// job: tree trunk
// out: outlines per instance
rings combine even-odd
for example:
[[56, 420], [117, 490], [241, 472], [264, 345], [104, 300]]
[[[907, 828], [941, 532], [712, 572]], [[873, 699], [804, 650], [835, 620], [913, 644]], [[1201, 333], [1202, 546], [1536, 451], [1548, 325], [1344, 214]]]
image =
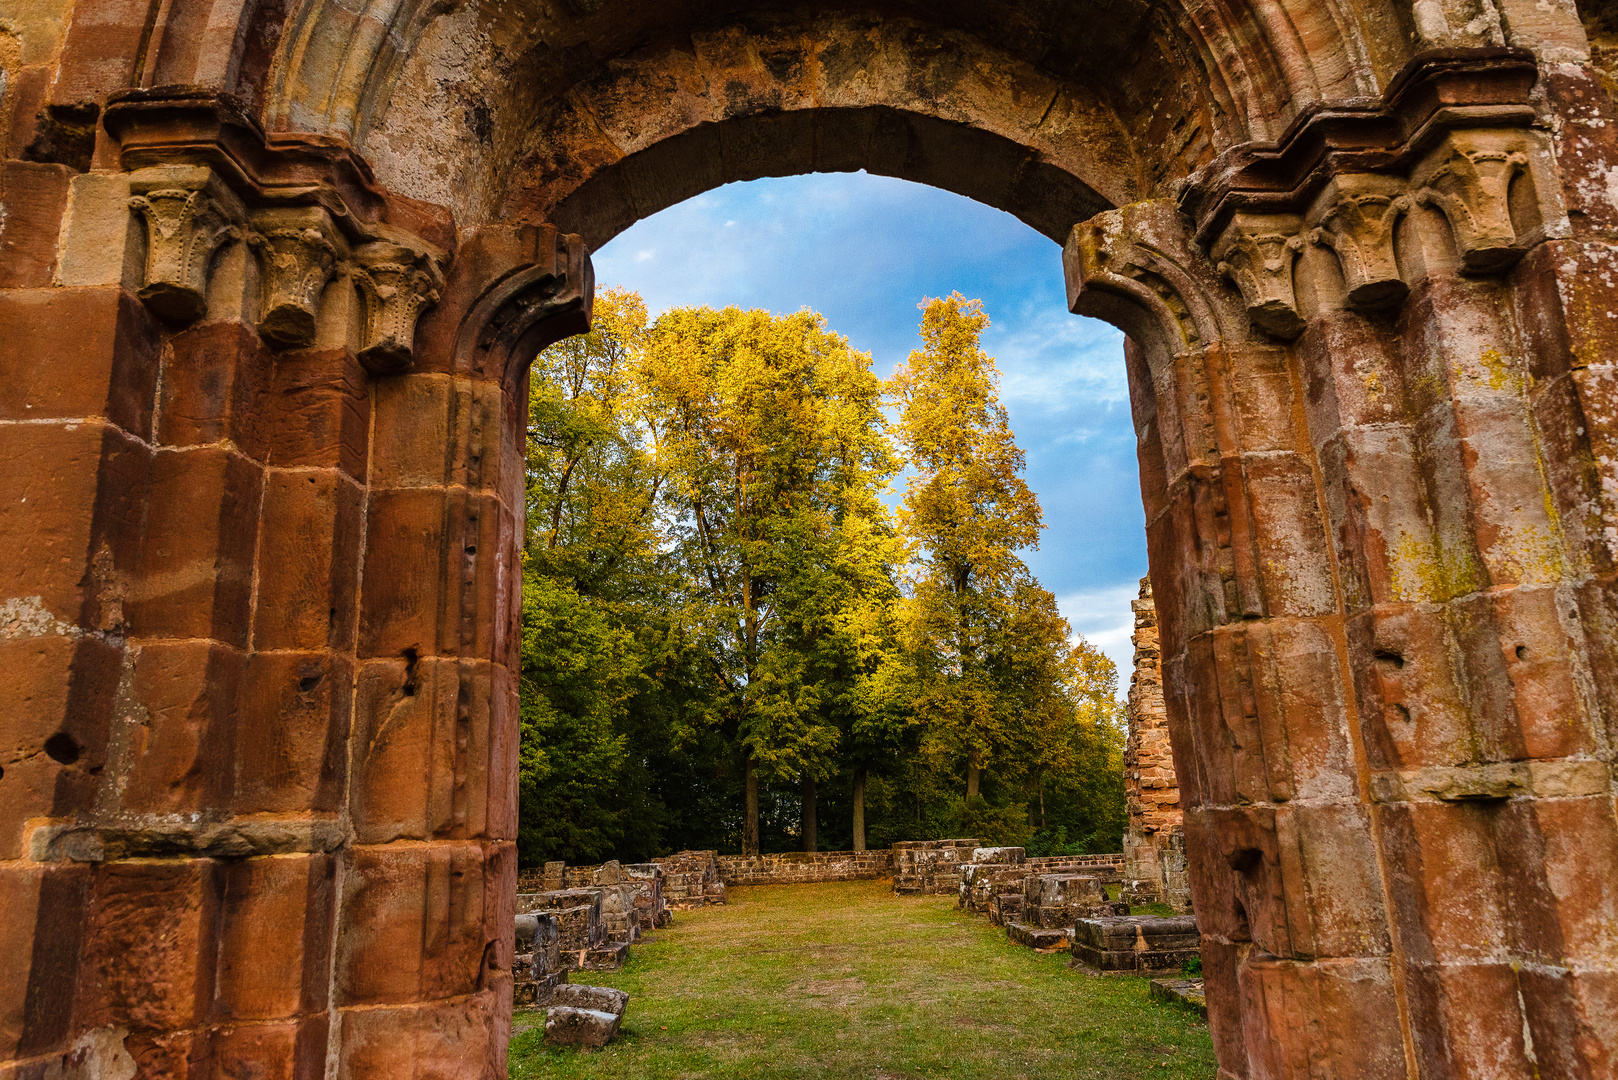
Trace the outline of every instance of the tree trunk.
[[755, 856], [759, 854], [759, 801], [758, 780], [754, 761], [749, 753], [745, 763], [745, 809], [744, 830], [742, 842], [743, 855]]
[[1046, 827], [1045, 804], [1043, 786], [1043, 781], [1041, 781], [1039, 791], [1039, 826], [1042, 831]]
[[981, 768], [978, 750], [974, 749], [969, 752], [967, 772], [967, 789], [966, 794], [968, 798], [979, 795], [980, 785]]
[[817, 848], [817, 806], [816, 797], [817, 793], [816, 782], [810, 776], [805, 776], [802, 782], [802, 831], [805, 852], [815, 852]]
[[854, 773], [852, 799], [852, 817], [853, 851], [866, 851], [865, 828], [865, 789], [867, 772], [864, 768], [860, 768]]

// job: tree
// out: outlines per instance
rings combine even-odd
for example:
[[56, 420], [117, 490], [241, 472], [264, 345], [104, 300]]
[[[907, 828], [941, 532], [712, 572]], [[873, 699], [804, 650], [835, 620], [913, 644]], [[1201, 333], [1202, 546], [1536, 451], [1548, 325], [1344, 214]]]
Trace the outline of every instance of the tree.
[[609, 289], [597, 298], [593, 331], [550, 348], [535, 361], [530, 377], [527, 471], [527, 527], [523, 556], [519, 850], [526, 861], [559, 858], [589, 862], [628, 844], [649, 852], [658, 846], [661, 808], [628, 737], [631, 704], [648, 690], [648, 675], [668, 652], [669, 627], [657, 604], [646, 602], [666, 573], [659, 550], [658, 497], [664, 482], [654, 451], [656, 432], [638, 396], [633, 372], [647, 332], [645, 306], [636, 295]]
[[997, 394], [998, 370], [978, 342], [989, 321], [979, 302], [956, 295], [924, 303], [921, 333], [924, 343], [895, 374], [890, 387], [902, 410], [895, 430], [913, 472], [905, 493], [899, 525], [920, 550], [921, 564], [909, 606], [909, 645], [918, 666], [917, 710], [935, 727], [949, 733], [966, 758], [966, 797], [979, 796], [982, 767], [1017, 741], [1020, 718], [1014, 706], [1019, 691], [995, 656], [999, 635], [1014, 621], [1028, 573], [1015, 551], [1036, 545], [1043, 519], [1036, 499], [1019, 474], [1025, 463]]
[[[1015, 552], [1038, 536], [1039, 507], [1018, 476], [1022, 461], [994, 392], [994, 365], [976, 345], [986, 319], [959, 296], [928, 305], [923, 347], [894, 381], [900, 435], [915, 469], [898, 525], [882, 499], [898, 463], [869, 361], [809, 311], [777, 319], [766, 312], [675, 310], [650, 323], [639, 296], [609, 289], [598, 296], [594, 330], [547, 350], [532, 368], [524, 573], [519, 856], [526, 866], [549, 859], [637, 861], [680, 846], [759, 851], [761, 835], [814, 850], [820, 833], [849, 825], [849, 843], [972, 834], [1059, 849], [1117, 841], [1123, 813], [1116, 679], [1108, 660], [1078, 640]], [[1028, 807], [1037, 803], [1039, 830], [1031, 841]]]
[[671, 480], [667, 496], [675, 520], [670, 539], [687, 598], [687, 622], [719, 685], [711, 709], [739, 746], [747, 785], [743, 851], [758, 850], [758, 773], [777, 779], [796, 777], [803, 784], [806, 827], [814, 820], [814, 784], [833, 772], [841, 734], [835, 717], [847, 692], [843, 672], [851, 649], [850, 612], [869, 585], [870, 537], [881, 532], [884, 512], [876, 491], [894, 468], [880, 413], [880, 382], [871, 375], [869, 357], [855, 352], [810, 311], [775, 319], [764, 311], [670, 311], [653, 328], [644, 371], [648, 394], [665, 410], [663, 457]]

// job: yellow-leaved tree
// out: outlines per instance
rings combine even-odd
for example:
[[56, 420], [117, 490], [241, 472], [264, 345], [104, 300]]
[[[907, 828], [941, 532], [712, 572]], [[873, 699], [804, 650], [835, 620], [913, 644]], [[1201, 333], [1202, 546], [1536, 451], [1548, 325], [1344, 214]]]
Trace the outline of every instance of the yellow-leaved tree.
[[980, 303], [955, 294], [923, 304], [922, 344], [895, 373], [889, 387], [901, 411], [895, 430], [911, 473], [899, 518], [901, 533], [916, 546], [919, 561], [908, 606], [907, 643], [916, 666], [915, 711], [966, 763], [966, 797], [979, 796], [982, 770], [997, 761], [1022, 762], [1027, 758], [1030, 705], [1054, 690], [1052, 668], [1055, 657], [1016, 648], [1031, 635], [1046, 643], [1050, 626], [1037, 616], [1055, 610], [1050, 594], [1038, 586], [1016, 552], [1036, 545], [1043, 521], [1038, 501], [1021, 476], [1025, 462], [998, 397], [999, 369], [979, 344], [989, 321]]

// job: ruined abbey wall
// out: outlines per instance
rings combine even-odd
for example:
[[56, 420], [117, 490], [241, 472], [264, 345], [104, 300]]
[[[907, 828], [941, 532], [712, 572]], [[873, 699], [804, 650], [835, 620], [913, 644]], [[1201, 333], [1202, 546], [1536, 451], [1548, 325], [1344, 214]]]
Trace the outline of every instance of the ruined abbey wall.
[[[1618, 1054], [1618, 821], [1613, 772], [1618, 735], [1618, 193], [1618, 108], [1609, 13], [1563, 0], [1245, 0], [1111, 4], [1090, 0], [724, 0], [0, 0], [0, 911], [0, 1073], [27, 1076], [501, 1077], [513, 996], [518, 624], [527, 364], [540, 348], [589, 324], [592, 249], [645, 215], [731, 180], [859, 168], [947, 188], [1010, 212], [1063, 245], [1070, 307], [1124, 329], [1166, 714], [1220, 1079], [1607, 1077]], [[943, 849], [916, 849], [894, 871], [917, 890], [942, 882]], [[689, 871], [688, 902], [724, 887], [706, 867]]]
[[1126, 706], [1127, 730], [1124, 758], [1125, 788], [1128, 818], [1124, 838], [1124, 878], [1136, 902], [1166, 902], [1182, 913], [1190, 908], [1190, 888], [1186, 865], [1183, 821], [1163, 694], [1157, 618], [1149, 580], [1143, 578], [1139, 597], [1132, 602], [1134, 659]]

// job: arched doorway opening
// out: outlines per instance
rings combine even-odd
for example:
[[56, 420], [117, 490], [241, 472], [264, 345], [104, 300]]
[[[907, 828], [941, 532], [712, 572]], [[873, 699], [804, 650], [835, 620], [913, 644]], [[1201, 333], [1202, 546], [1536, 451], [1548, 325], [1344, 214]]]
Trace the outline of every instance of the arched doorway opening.
[[[585, 324], [591, 243], [658, 209], [727, 180], [853, 167], [938, 185], [1005, 209], [1064, 244], [1070, 304], [1124, 329], [1168, 692], [1218, 1052], [1228, 1075], [1474, 1076], [1497, 1070], [1598, 1076], [1611, 1049], [1613, 807], [1610, 771], [1613, 601], [1605, 358], [1606, 95], [1575, 13], [1514, 0], [1479, 8], [1290, 2], [1129, 8], [1001, 3], [795, 10], [652, 5], [180, 0], [166, 5], [77, 5], [70, 17], [24, 20], [28, 47], [0, 51], [17, 116], [7, 175], [7, 243], [8, 361], [27, 374], [69, 352], [73, 378], [22, 380], [4, 432], [24, 480], [47, 476], [58, 497], [9, 499], [5, 539], [28, 554], [3, 600], [45, 693], [6, 771], [6, 880], [19, 930], [16, 1062], [126, 1053], [171, 1076], [206, 1060], [279, 1061], [297, 1074], [418, 1075], [501, 1069], [512, 772], [510, 640], [521, 377], [537, 348]], [[273, 918], [297, 943], [267, 948], [251, 929]]]

